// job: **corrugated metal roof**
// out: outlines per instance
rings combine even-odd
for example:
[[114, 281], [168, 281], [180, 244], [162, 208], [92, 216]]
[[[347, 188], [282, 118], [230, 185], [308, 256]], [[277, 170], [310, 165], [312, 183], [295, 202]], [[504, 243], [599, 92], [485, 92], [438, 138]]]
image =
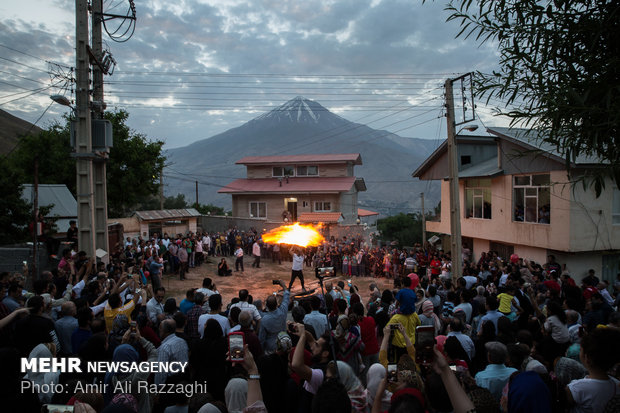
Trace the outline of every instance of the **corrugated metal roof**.
[[350, 154], [318, 154], [296, 155], [264, 156], [251, 156], [245, 157], [237, 161], [236, 164], [252, 165], [261, 164], [287, 164], [310, 163], [327, 163], [348, 162], [352, 162], [357, 165], [362, 165], [361, 155], [358, 153], [352, 153]]
[[177, 209], [159, 210], [137, 211], [133, 212], [139, 219], [143, 221], [155, 220], [176, 219], [181, 218], [198, 217], [202, 215], [195, 209], [193, 208], [189, 208], [185, 209]]
[[377, 212], [372, 211], [360, 208], [358, 208], [358, 215], [359, 217], [363, 217], [370, 216], [379, 215], [379, 213]]
[[310, 192], [326, 193], [329, 192], [345, 192], [350, 190], [356, 181], [356, 177], [324, 177], [302, 178], [293, 177], [288, 179], [288, 184], [286, 179], [281, 179], [281, 186], [279, 179], [275, 178], [253, 179], [238, 179], [219, 190], [218, 193], [287, 193]]
[[499, 158], [495, 157], [479, 163], [463, 170], [459, 172], [459, 178], [491, 177], [502, 174], [504, 170], [498, 167], [498, 159]]
[[297, 220], [301, 223], [320, 223], [318, 222], [327, 223], [337, 223], [342, 221], [343, 217], [341, 212], [308, 212], [300, 214]]
[[[551, 154], [563, 160], [564, 156], [555, 146], [543, 141], [542, 138], [536, 130], [518, 128], [496, 127], [491, 127], [486, 129], [491, 134], [505, 138], [511, 138], [525, 144], [530, 145], [533, 149], [537, 149]], [[575, 164], [600, 164], [601, 162], [599, 158], [594, 156], [580, 155], [575, 159]]]
[[[65, 184], [38, 184], [38, 202], [39, 206], [54, 205], [49, 214], [50, 217], [55, 216], [74, 219], [77, 219], [77, 202]], [[24, 184], [21, 198], [29, 202], [33, 201], [33, 184]], [[59, 226], [58, 229], [62, 230], [66, 229]]]

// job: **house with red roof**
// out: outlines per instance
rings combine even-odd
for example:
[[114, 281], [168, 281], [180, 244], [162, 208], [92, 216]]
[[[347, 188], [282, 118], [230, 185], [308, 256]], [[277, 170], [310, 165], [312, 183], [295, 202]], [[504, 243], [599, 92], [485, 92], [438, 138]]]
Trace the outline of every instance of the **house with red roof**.
[[354, 175], [354, 165], [362, 165], [361, 154], [350, 154], [285, 155], [279, 156], [249, 156], [238, 160], [236, 164], [245, 165], [247, 171], [246, 178], [238, 179], [221, 188], [218, 192], [232, 194], [232, 216], [247, 218], [264, 218], [270, 222], [319, 222], [335, 224], [355, 224], [358, 218], [358, 192], [367, 190], [364, 180]]

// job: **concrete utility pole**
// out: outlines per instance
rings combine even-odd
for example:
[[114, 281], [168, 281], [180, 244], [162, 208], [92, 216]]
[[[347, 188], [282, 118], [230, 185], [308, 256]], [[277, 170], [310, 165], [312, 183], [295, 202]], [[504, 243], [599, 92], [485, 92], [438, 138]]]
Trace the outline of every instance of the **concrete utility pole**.
[[96, 229], [95, 220], [94, 172], [93, 165], [91, 118], [89, 89], [90, 83], [88, 43], [89, 37], [88, 0], [76, 0], [76, 96], [75, 149], [77, 181], [78, 229], [78, 247], [86, 252], [88, 256], [93, 257], [96, 249], [95, 234]]
[[[103, 153], [102, 157], [97, 157], [93, 163], [94, 181], [94, 208], [95, 242], [93, 251], [101, 249], [109, 253], [108, 238], [108, 232], [107, 217], [108, 213], [107, 204], [107, 181], [106, 176], [107, 170], [106, 166], [107, 158], [107, 153]], [[93, 119], [103, 119], [104, 111], [106, 106], [104, 102], [104, 83], [103, 78], [104, 74], [101, 64], [103, 61], [102, 38], [102, 26], [103, 0], [92, 0], [92, 40], [91, 49], [96, 61], [93, 65]]]
[[422, 248], [425, 248], [426, 240], [425, 215], [424, 197], [424, 193], [422, 191], [421, 196], [421, 200], [422, 220]]
[[453, 281], [462, 275], [461, 248], [462, 250], [460, 215], [460, 204], [458, 170], [458, 153], [456, 141], [455, 118], [453, 87], [453, 79], [448, 79], [445, 83], [447, 121], [447, 142], [448, 146], [449, 168], [450, 200], [450, 211], [452, 274]]

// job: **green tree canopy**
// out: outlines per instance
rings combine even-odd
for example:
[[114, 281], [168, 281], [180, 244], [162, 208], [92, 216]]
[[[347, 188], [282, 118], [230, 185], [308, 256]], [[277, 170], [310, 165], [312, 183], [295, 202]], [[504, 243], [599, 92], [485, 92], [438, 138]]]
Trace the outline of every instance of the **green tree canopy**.
[[2, 197], [0, 197], [0, 238], [3, 244], [9, 244], [23, 241], [27, 238], [28, 232], [28, 224], [32, 219], [32, 212], [30, 203], [21, 198], [23, 187], [23, 177], [19, 170], [11, 169], [10, 162], [5, 156], [0, 156], [0, 168], [3, 172], [0, 176], [0, 184], [4, 192]]
[[457, 36], [472, 37], [481, 42], [497, 41], [500, 55], [499, 69], [490, 74], [477, 73], [478, 95], [486, 100], [495, 99], [504, 103], [497, 111], [512, 118], [513, 124], [528, 127], [539, 131], [539, 139], [553, 145], [566, 160], [567, 169], [571, 170], [571, 164], [581, 155], [595, 157], [611, 165], [593, 169], [577, 177], [585, 183], [592, 183], [598, 195], [604, 187], [606, 178], [611, 178], [620, 186], [620, 40], [620, 2], [603, 0], [562, 0], [558, 1], [514, 0], [451, 0], [446, 9], [451, 13], [447, 21], [457, 21], [462, 29]]
[[416, 243], [422, 243], [422, 213], [408, 214], [401, 213], [397, 215], [384, 218], [377, 221], [377, 228], [380, 232], [380, 239], [387, 242], [398, 241], [399, 246], [412, 246]]
[[[107, 164], [107, 184], [108, 214], [111, 218], [124, 216], [159, 192], [159, 178], [165, 159], [162, 153], [163, 140], [151, 141], [143, 135], [132, 130], [127, 126], [128, 112], [121, 110], [106, 112], [105, 117], [113, 123], [113, 147], [110, 152], [110, 158]], [[75, 196], [76, 186], [76, 170], [75, 159], [70, 156], [73, 150], [70, 144], [70, 119], [66, 118], [64, 125], [55, 123], [41, 133], [21, 138], [16, 149], [7, 159], [7, 165], [21, 177], [17, 182], [30, 183], [34, 181], [33, 172], [34, 159], [38, 157], [39, 167], [39, 182], [43, 184], [61, 183], [66, 185]]]

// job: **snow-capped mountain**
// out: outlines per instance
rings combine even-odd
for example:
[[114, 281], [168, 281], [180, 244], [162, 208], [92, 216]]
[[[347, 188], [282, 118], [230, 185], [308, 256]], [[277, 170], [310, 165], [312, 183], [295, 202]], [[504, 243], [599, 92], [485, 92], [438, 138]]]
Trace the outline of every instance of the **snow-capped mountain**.
[[234, 179], [245, 176], [245, 167], [234, 163], [245, 156], [268, 155], [338, 153], [361, 153], [363, 164], [355, 168], [356, 175], [365, 178], [367, 190], [359, 195], [361, 207], [389, 214], [402, 211], [411, 212], [419, 203], [419, 192], [425, 192], [427, 205], [433, 207], [440, 200], [440, 192], [438, 183], [414, 182], [410, 175], [417, 167], [434, 149], [437, 143], [431, 140], [404, 138], [386, 131], [375, 130], [365, 125], [351, 122], [331, 112], [317, 102], [300, 96], [290, 100], [279, 107], [257, 117], [241, 126], [181, 148], [167, 150], [169, 168], [165, 172], [165, 195], [186, 194], [186, 199], [195, 200], [195, 184], [190, 181], [196, 178], [199, 182], [199, 199], [201, 203], [211, 203], [230, 208], [231, 196], [216, 193], [220, 186], [225, 185]]

